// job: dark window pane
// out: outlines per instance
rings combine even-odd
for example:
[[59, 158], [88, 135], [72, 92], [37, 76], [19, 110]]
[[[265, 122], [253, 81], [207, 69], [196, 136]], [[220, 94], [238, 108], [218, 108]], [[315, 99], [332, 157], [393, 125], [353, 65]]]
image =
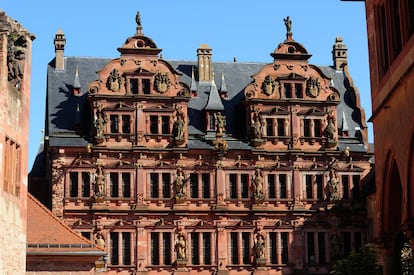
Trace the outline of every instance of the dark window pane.
[[159, 233], [153, 232], [151, 232], [151, 264], [154, 265], [158, 265], [160, 264], [159, 251], [160, 253], [159, 246]]
[[171, 187], [170, 189], [171, 183], [171, 178], [170, 173], [162, 173], [162, 182], [163, 198], [170, 198], [171, 196], [171, 191], [170, 193]]
[[199, 259], [199, 248], [200, 250], [199, 243], [199, 233], [191, 233], [191, 260], [193, 265], [198, 265], [200, 264]]
[[150, 79], [142, 79], [142, 90], [143, 94], [150, 94], [151, 86], [150, 88], [151, 83], [150, 85]]
[[314, 176], [310, 175], [306, 175], [306, 198], [308, 199], [312, 199], [313, 197], [312, 192], [313, 194], [312, 189], [312, 177]]
[[285, 132], [285, 120], [283, 119], [277, 119], [277, 126], [278, 136], [281, 137], [288, 135]]
[[118, 115], [110, 115], [110, 127], [111, 133], [118, 133], [119, 131], [119, 120]]
[[170, 134], [170, 120], [169, 116], [162, 116], [162, 134]]
[[90, 197], [90, 174], [87, 172], [82, 172], [82, 197]]
[[276, 194], [275, 187], [276, 187], [275, 182], [275, 175], [273, 174], [269, 174], [268, 177], [268, 197], [271, 198], [276, 198]]
[[163, 238], [164, 256], [163, 254], [164, 260], [164, 264], [167, 265], [171, 265], [171, 233], [167, 232], [165, 233], [163, 233]]
[[242, 232], [242, 248], [243, 264], [249, 264], [250, 262], [250, 233], [246, 232]]
[[230, 235], [230, 243], [231, 259], [231, 263], [234, 264], [239, 264], [238, 254], [239, 250], [238, 241], [238, 234], [235, 232], [231, 232]]
[[158, 134], [158, 116], [150, 116], [150, 133], [153, 134]]
[[158, 198], [159, 196], [159, 189], [158, 174], [156, 173], [151, 173], [150, 176], [150, 185], [151, 197], [154, 198]]
[[343, 197], [341, 198], [345, 199], [349, 199], [349, 175], [342, 175], [342, 189]]
[[319, 262], [320, 264], [324, 264], [326, 263], [326, 259], [325, 242], [325, 233], [321, 232], [318, 232], [318, 242]]
[[123, 196], [124, 198], [128, 198], [131, 197], [131, 177], [130, 173], [122, 173], [122, 188]]
[[310, 127], [310, 120], [308, 119], [304, 119], [304, 137], [309, 137], [311, 136]]
[[203, 254], [204, 252], [203, 258], [204, 264], [209, 265], [211, 265], [211, 233], [206, 232], [204, 233], [203, 234], [203, 243], [204, 249]]
[[248, 198], [249, 196], [249, 175], [247, 174], [241, 174], [241, 194], [242, 198]]
[[131, 233], [129, 232], [124, 232], [122, 233], [123, 243], [123, 264], [126, 265], [131, 265]]
[[210, 198], [210, 176], [211, 175], [203, 173], [205, 174], [202, 174], [202, 188], [203, 198]]
[[281, 199], [283, 199], [287, 198], [287, 179], [286, 174], [280, 174], [279, 177], [279, 195]]
[[118, 187], [119, 189], [118, 173], [110, 173], [110, 196], [113, 197], [117, 197], [119, 196]]
[[190, 175], [190, 194], [191, 198], [198, 198], [198, 174], [192, 173]]
[[133, 94], [138, 94], [138, 79], [130, 79], [130, 92]]
[[128, 115], [122, 115], [122, 132], [125, 133], [130, 133], [130, 116]]
[[269, 259], [271, 264], [277, 264], [277, 245], [276, 232], [270, 232], [269, 235], [269, 243], [270, 255]]
[[229, 185], [230, 191], [230, 198], [234, 199], [237, 198], [237, 174], [231, 174], [230, 173], [229, 178], [230, 183], [229, 181], [230, 187]]
[[298, 83], [296, 83], [295, 86], [295, 93], [297, 98], [303, 98], [302, 84]]
[[78, 173], [76, 172], [70, 172], [70, 197], [78, 197]]
[[282, 264], [288, 264], [288, 256], [289, 252], [288, 245], [289, 247], [288, 236], [289, 232], [281, 232], [281, 248]]
[[118, 251], [119, 243], [119, 234], [115, 232], [111, 232], [110, 235], [110, 241], [111, 239], [110, 246], [110, 263], [113, 265], [118, 265], [119, 263], [119, 249]]
[[323, 198], [323, 179], [322, 175], [316, 175], [315, 179], [316, 179], [317, 198], [317, 199], [322, 200]]
[[273, 119], [271, 118], [266, 118], [266, 136], [270, 136], [268, 137], [274, 136], [274, 132]]
[[314, 237], [314, 233], [312, 232], [307, 232], [307, 245], [308, 263], [315, 263], [315, 248]]
[[316, 137], [320, 137], [322, 136], [321, 125], [321, 121], [319, 119], [315, 119], [314, 122], [314, 136]]

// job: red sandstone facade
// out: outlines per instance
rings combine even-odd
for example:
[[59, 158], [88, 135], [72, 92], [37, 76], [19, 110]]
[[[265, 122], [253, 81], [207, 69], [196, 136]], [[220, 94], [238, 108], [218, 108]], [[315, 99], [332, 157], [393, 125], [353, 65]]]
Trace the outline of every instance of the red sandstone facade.
[[29, 119], [30, 87], [32, 44], [33, 36], [16, 21], [0, 10], [0, 141], [0, 157], [1, 161], [0, 178], [0, 222], [2, 230], [0, 240], [3, 248], [0, 252], [0, 274], [25, 274], [26, 240], [26, 218], [27, 176]]
[[414, 7], [412, 1], [365, 0], [368, 34], [371, 80], [371, 90], [373, 115], [371, 119], [374, 127], [375, 150], [376, 202], [372, 204], [376, 208], [374, 228], [374, 237], [380, 245], [384, 267], [384, 274], [408, 274], [412, 274], [412, 246], [414, 218], [414, 116], [414, 100], [411, 95], [414, 85], [413, 61], [414, 57]]
[[[92, 60], [64, 57], [65, 37], [60, 30], [55, 37], [56, 60], [48, 72], [48, 95], [45, 146], [46, 186], [37, 181], [31, 190], [51, 190], [50, 196], [41, 198], [51, 206], [52, 212], [74, 230], [105, 248], [108, 254], [107, 274], [252, 274], [328, 274], [335, 260], [362, 246], [367, 240], [367, 222], [364, 208], [361, 181], [369, 171], [370, 167], [364, 112], [359, 103], [359, 95], [347, 70], [345, 43], [338, 37], [332, 51], [334, 66], [320, 67], [308, 63], [310, 55], [302, 45], [293, 39], [288, 17], [286, 39], [274, 50], [270, 64], [233, 63], [225, 64], [212, 62], [212, 49], [203, 43], [197, 51], [198, 62], [168, 62], [160, 57], [161, 51], [151, 39], [143, 34], [140, 17], [137, 13], [137, 32], [118, 49], [121, 57], [110, 60]], [[98, 68], [89, 77], [96, 64], [103, 64]], [[59, 99], [59, 93], [68, 95]], [[60, 83], [74, 83], [65, 86]]]

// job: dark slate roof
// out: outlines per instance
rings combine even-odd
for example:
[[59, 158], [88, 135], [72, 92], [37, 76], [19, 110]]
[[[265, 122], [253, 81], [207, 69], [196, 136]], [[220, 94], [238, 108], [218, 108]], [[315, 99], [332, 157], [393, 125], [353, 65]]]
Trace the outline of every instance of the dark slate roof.
[[[97, 71], [103, 68], [112, 59], [81, 57], [65, 57], [65, 70], [54, 70], [54, 60], [48, 65], [47, 86], [47, 116], [46, 134], [49, 138], [49, 145], [54, 146], [63, 146], [80, 147], [87, 146], [89, 139], [89, 129], [83, 129], [84, 136], [79, 135], [76, 131], [76, 118], [80, 112], [81, 117], [88, 117], [88, 110], [85, 102], [88, 84], [98, 78]], [[243, 90], [252, 80], [251, 76], [257, 74], [267, 63], [227, 62], [213, 62], [214, 82], [197, 82], [197, 95], [190, 99], [188, 112], [189, 130], [189, 148], [212, 148], [212, 144], [207, 144], [195, 137], [204, 135], [201, 123], [203, 109], [207, 106], [210, 93], [213, 87], [218, 96], [217, 87], [222, 87], [222, 74], [225, 74], [225, 85], [227, 89], [227, 97], [222, 100], [215, 96], [212, 103], [216, 107], [223, 106], [226, 119], [226, 127], [229, 149], [246, 149], [250, 148], [245, 140], [233, 140], [229, 137], [234, 133], [240, 133], [240, 129], [244, 127], [240, 118], [235, 118], [235, 111], [244, 96]], [[348, 127], [349, 138], [340, 138], [338, 149], [349, 147], [351, 151], [366, 152], [367, 148], [356, 138], [361, 127], [359, 113], [352, 104], [354, 96], [348, 85], [343, 71], [336, 71], [333, 67], [327, 66], [320, 67], [326, 76], [331, 78], [331, 85], [338, 90], [342, 99], [338, 107], [337, 120], [338, 127]], [[178, 72], [182, 73], [181, 80], [190, 87], [192, 83], [192, 70], [197, 68], [197, 62], [173, 60], [169, 62]], [[78, 69], [81, 93], [78, 97], [73, 94], [73, 85], [76, 78], [76, 69]], [[84, 127], [91, 122], [83, 120]], [[347, 119], [344, 123], [341, 118]]]

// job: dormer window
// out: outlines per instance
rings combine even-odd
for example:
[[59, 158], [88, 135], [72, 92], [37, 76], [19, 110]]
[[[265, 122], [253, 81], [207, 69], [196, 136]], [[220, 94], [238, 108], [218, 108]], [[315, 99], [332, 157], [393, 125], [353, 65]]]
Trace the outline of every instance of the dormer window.
[[146, 95], [151, 93], [151, 79], [149, 78], [131, 78], [129, 82], [129, 90], [131, 94], [146, 94]]

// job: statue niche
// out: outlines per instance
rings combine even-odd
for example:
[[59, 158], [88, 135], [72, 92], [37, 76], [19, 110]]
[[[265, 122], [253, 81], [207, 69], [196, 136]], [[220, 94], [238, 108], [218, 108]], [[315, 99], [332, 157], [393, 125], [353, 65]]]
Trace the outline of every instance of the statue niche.
[[185, 202], [187, 196], [186, 195], [185, 187], [186, 185], [186, 180], [183, 172], [181, 168], [179, 168], [178, 167], [176, 175], [177, 174], [174, 184], [175, 190], [175, 202], [179, 204]]
[[14, 32], [15, 33], [10, 34], [8, 38], [7, 57], [8, 77], [8, 81], [10, 81], [12, 85], [18, 88], [23, 77], [24, 69], [24, 61], [26, 56], [27, 42], [26, 38], [18, 33]]
[[102, 164], [97, 164], [97, 166], [95, 178], [95, 188], [93, 198], [95, 203], [100, 203], [104, 202], [105, 196], [105, 177], [103, 171]]
[[335, 136], [336, 129], [334, 121], [335, 121], [335, 117], [331, 114], [333, 113], [331, 111], [330, 114], [328, 116], [328, 124], [325, 129], [324, 132], [324, 136], [326, 137], [326, 141], [325, 146], [328, 148], [336, 147], [337, 143]]
[[167, 92], [170, 87], [171, 83], [169, 78], [169, 74], [167, 73], [162, 73], [160, 72], [155, 75], [155, 83], [154, 83], [156, 91], [163, 94]]
[[172, 134], [173, 134], [174, 145], [181, 145], [185, 143], [185, 127], [184, 114], [182, 110], [182, 107], [181, 106], [177, 108], [176, 115], [176, 121], [174, 122]]
[[103, 143], [105, 134], [105, 128], [107, 120], [106, 121], [105, 115], [102, 109], [102, 106], [99, 106], [96, 112], [96, 118], [94, 122], [95, 129], [96, 131], [95, 140], [96, 144], [100, 144]]

